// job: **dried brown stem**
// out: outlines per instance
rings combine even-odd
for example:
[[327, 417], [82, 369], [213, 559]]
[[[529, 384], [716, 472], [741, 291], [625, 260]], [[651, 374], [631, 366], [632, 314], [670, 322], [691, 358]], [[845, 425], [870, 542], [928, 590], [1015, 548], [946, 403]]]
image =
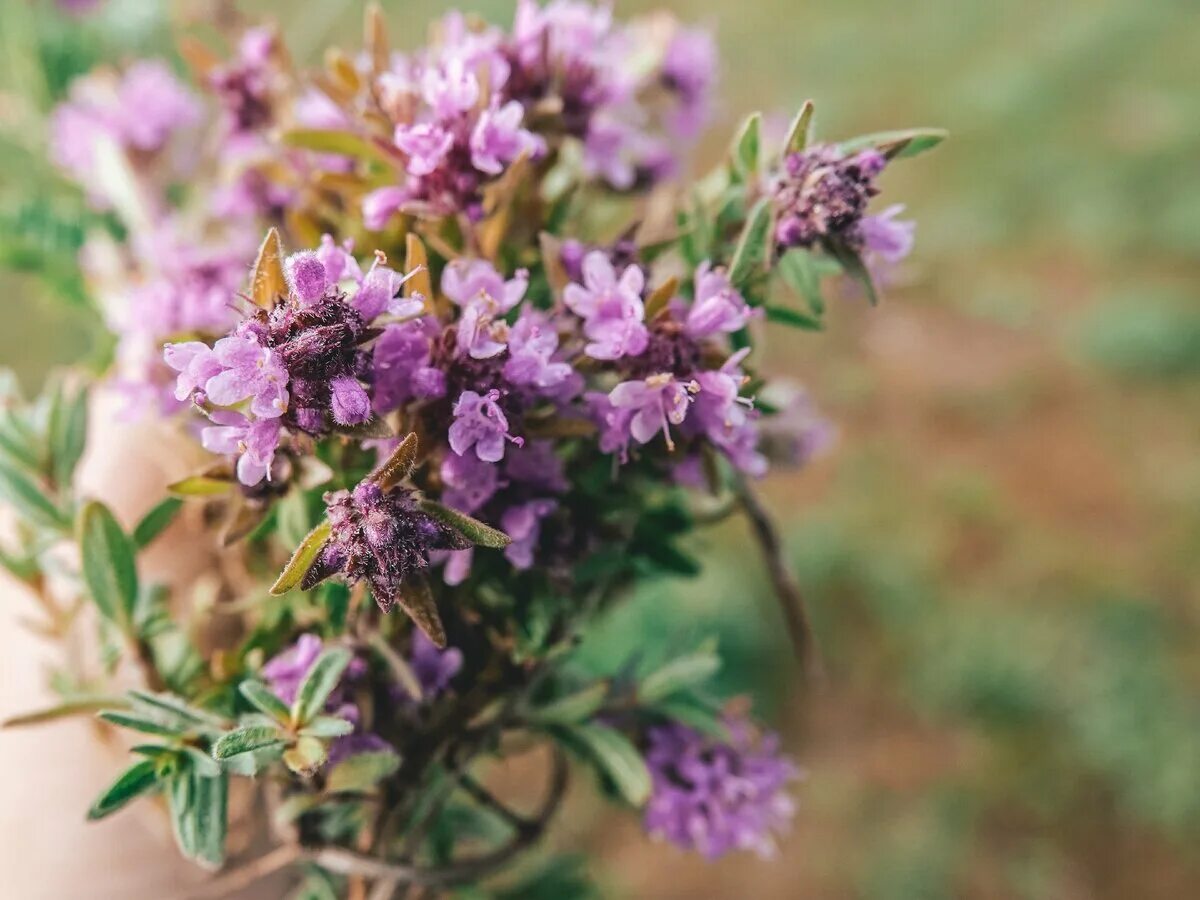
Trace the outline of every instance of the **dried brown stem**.
[[824, 671], [801, 590], [786, 560], [781, 539], [773, 521], [754, 491], [744, 479], [738, 478], [737, 491], [739, 502], [746, 514], [766, 564], [773, 588], [780, 605], [799, 665], [807, 677], [816, 680], [824, 679]]

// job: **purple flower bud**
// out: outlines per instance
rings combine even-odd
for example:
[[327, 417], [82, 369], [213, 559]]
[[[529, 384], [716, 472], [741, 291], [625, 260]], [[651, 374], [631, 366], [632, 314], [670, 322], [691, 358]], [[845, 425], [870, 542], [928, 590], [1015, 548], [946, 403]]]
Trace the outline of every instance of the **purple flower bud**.
[[315, 251], [302, 251], [291, 255], [285, 260], [285, 270], [289, 285], [293, 293], [302, 303], [311, 305], [321, 298], [330, 283], [325, 264]]
[[371, 415], [371, 403], [369, 395], [356, 378], [348, 375], [332, 380], [330, 384], [330, 407], [334, 420], [339, 424], [345, 426], [360, 424], [368, 420]]
[[849, 157], [833, 145], [818, 145], [786, 157], [783, 174], [775, 188], [775, 202], [778, 213], [775, 238], [780, 247], [810, 247], [822, 240], [837, 239], [855, 250], [862, 246], [861, 222], [870, 199], [879, 192], [874, 183], [887, 161], [877, 150], [866, 150]]
[[686, 850], [693, 850], [710, 860], [735, 850], [749, 850], [765, 858], [776, 853], [775, 835], [787, 829], [796, 807], [785, 788], [800, 775], [795, 765], [779, 751], [779, 739], [771, 733], [756, 740], [749, 722], [726, 718], [730, 739], [724, 743], [678, 723], [651, 728], [645, 758], [652, 776], [652, 793], [645, 809], [644, 826], [651, 836], [664, 839]]

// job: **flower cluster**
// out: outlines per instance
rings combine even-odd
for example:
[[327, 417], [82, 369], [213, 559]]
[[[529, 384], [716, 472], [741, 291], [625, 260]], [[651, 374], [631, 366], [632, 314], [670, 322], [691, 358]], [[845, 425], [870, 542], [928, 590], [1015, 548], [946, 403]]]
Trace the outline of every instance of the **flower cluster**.
[[764, 858], [776, 853], [775, 834], [786, 829], [794, 813], [794, 802], [785, 789], [800, 774], [794, 764], [779, 753], [779, 740], [774, 734], [755, 738], [753, 726], [743, 719], [725, 718], [728, 741], [713, 739], [677, 722], [652, 728], [648, 734], [646, 756], [654, 787], [645, 811], [645, 826], [649, 834], [713, 859], [735, 850], [749, 850]]

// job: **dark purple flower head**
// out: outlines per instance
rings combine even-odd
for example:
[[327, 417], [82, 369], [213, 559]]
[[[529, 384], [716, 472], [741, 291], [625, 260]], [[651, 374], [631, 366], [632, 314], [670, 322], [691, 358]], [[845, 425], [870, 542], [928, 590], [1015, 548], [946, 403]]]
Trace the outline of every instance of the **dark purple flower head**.
[[305, 575], [301, 587], [306, 590], [333, 574], [340, 573], [351, 583], [367, 580], [381, 609], [386, 613], [396, 604], [406, 584], [422, 576], [428, 568], [430, 552], [464, 549], [471, 544], [460, 534], [423, 511], [415, 501], [412, 491], [399, 486], [387, 491], [369, 477], [350, 491], [343, 490], [326, 494], [327, 515], [331, 528], [330, 536], [316, 560]]
[[800, 774], [794, 764], [780, 753], [778, 738], [769, 734], [756, 740], [750, 723], [729, 718], [726, 722], [730, 737], [726, 744], [678, 723], [650, 729], [645, 759], [652, 775], [653, 790], [645, 812], [644, 825], [649, 834], [696, 852], [711, 860], [735, 850], [749, 850], [767, 858], [776, 852], [775, 835], [787, 828], [796, 808], [785, 787]]
[[871, 149], [848, 155], [833, 145], [818, 145], [787, 157], [775, 191], [777, 213], [776, 242], [783, 248], [813, 246], [821, 241], [836, 240], [853, 249], [861, 249], [863, 242], [861, 224], [870, 200], [879, 192], [874, 182], [886, 164], [886, 158], [876, 150]]

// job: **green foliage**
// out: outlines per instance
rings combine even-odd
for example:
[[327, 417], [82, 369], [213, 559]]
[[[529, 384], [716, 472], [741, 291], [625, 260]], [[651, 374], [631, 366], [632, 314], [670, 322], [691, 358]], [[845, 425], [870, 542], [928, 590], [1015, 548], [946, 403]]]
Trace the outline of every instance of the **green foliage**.
[[138, 599], [138, 580], [135, 559], [136, 547], [107, 508], [99, 502], [89, 502], [82, 510], [79, 525], [79, 536], [83, 575], [91, 596], [101, 614], [109, 621], [129, 632], [133, 626], [135, 609]]

